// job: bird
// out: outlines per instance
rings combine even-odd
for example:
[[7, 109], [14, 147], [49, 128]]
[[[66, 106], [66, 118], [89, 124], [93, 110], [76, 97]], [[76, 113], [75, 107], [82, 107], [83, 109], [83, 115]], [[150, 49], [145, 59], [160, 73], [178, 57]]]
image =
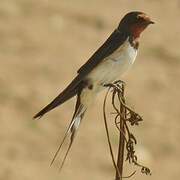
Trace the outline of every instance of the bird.
[[138, 11], [133, 11], [128, 13], [123, 17], [115, 30], [111, 34], [108, 38], [102, 45], [88, 60], [85, 64], [81, 66], [79, 70], [77, 71], [77, 75], [65, 89], [51, 102], [33, 117], [35, 119], [40, 118], [47, 113], [58, 106], [62, 105], [65, 102], [75, 96], [77, 97], [74, 114], [65, 134], [63, 139], [57, 150], [51, 163], [53, 163], [61, 148], [64, 143], [67, 136], [70, 136], [70, 140], [69, 145], [60, 168], [63, 166], [70, 149], [74, 140], [76, 134], [81, 122], [84, 115], [87, 110], [95, 100], [98, 93], [106, 88], [106, 84], [112, 83], [120, 77], [126, 72], [127, 72], [134, 62], [136, 58], [138, 50], [139, 44], [140, 35], [149, 25], [154, 23], [146, 13]]

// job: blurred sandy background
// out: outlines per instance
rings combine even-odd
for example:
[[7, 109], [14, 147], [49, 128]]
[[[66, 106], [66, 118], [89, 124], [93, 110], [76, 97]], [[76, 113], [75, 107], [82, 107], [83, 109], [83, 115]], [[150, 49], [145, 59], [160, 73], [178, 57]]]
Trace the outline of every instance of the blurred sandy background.
[[[58, 173], [58, 161], [50, 169], [49, 164], [71, 118], [74, 107], [74, 99], [68, 102], [61, 107], [48, 114], [39, 121], [33, 121], [32, 116], [51, 100], [71, 81], [77, 70], [105, 40], [117, 25], [124, 14], [133, 10], [141, 10], [150, 15], [156, 24], [150, 27], [143, 33], [137, 60], [129, 74], [123, 79], [128, 84], [126, 89], [129, 105], [143, 116], [144, 122], [133, 130], [138, 140], [137, 150], [140, 155], [140, 161], [152, 169], [153, 175], [149, 176], [142, 175], [138, 172], [132, 179], [137, 180], [162, 180], [179, 179], [180, 173], [180, 111], [179, 104], [180, 98], [180, 59], [179, 43], [180, 39], [180, 1], [158, 0], [138, 0], [134, 1], [120, 0], [93, 0], [89, 1], [81, 0], [0, 0], [0, 117], [0, 180], [49, 180], [68, 179], [89, 180], [114, 179], [114, 174], [105, 133], [102, 115], [102, 100], [105, 93], [101, 93], [95, 106], [90, 109], [86, 115], [67, 161], [61, 174]], [[114, 130], [112, 137], [114, 148], [117, 148], [117, 135]], [[125, 168], [125, 175], [129, 175], [133, 168]]]

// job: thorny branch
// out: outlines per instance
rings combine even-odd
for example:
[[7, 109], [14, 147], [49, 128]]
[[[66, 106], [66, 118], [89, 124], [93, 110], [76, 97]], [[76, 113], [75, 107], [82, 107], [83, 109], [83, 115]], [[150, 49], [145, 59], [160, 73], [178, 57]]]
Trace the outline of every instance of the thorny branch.
[[[147, 175], [151, 175], [151, 173], [150, 169], [142, 165], [138, 162], [138, 159], [135, 153], [135, 146], [137, 143], [137, 141], [135, 137], [131, 132], [129, 128], [129, 126], [139, 125], [139, 122], [143, 120], [141, 116], [140, 116], [130, 108], [126, 105], [125, 101], [124, 90], [124, 82], [122, 81], [117, 81], [111, 84], [107, 84], [104, 86], [108, 87], [108, 90], [105, 96], [104, 101], [103, 108], [103, 112], [105, 127], [108, 140], [108, 143], [114, 167], [116, 171], [116, 180], [122, 180], [122, 178], [128, 178], [134, 175], [136, 171], [135, 171], [130, 175], [126, 177], [122, 176], [123, 172], [124, 154], [124, 148], [126, 151], [126, 158], [125, 160], [129, 162], [131, 164], [133, 164], [141, 168], [141, 172]], [[115, 124], [120, 133], [118, 156], [117, 164], [116, 164], [112, 147], [110, 139], [107, 121], [106, 114], [106, 102], [110, 91], [111, 89], [112, 95], [111, 101], [112, 105], [112, 106], [115, 111], [115, 116], [114, 121], [115, 119]], [[116, 101], [115, 101], [117, 97], [118, 103], [118, 107]]]

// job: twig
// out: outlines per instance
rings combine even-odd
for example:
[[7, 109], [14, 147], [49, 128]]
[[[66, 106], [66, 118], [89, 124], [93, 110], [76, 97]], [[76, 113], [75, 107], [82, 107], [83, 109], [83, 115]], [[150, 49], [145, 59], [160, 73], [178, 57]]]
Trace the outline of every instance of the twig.
[[106, 110], [106, 102], [107, 98], [110, 88], [109, 88], [105, 96], [103, 106], [103, 110], [104, 122], [107, 136], [108, 142], [109, 147], [112, 160], [114, 167], [115, 168], [118, 175], [118, 176], [122, 176], [121, 175], [117, 166], [115, 160], [113, 152], [111, 143], [109, 133], [107, 122], [106, 113], [105, 114]]
[[[141, 172], [146, 174], [147, 175], [151, 175], [150, 169], [138, 163], [137, 158], [135, 154], [135, 149], [134, 147], [136, 143], [137, 145], [137, 141], [135, 137], [131, 132], [127, 123], [129, 122], [129, 125], [133, 126], [135, 125], [139, 125], [139, 122], [143, 120], [141, 116], [140, 116], [130, 108], [126, 105], [124, 91], [125, 87], [124, 86], [124, 82], [120, 81], [117, 81], [111, 84], [107, 84], [104, 86], [108, 87], [108, 90], [106, 94], [104, 99], [103, 110], [104, 120], [106, 131], [108, 142], [113, 163], [114, 167], [116, 171], [116, 175], [115, 180], [122, 180], [122, 178], [128, 178], [134, 175], [136, 171], [135, 171], [130, 175], [126, 177], [123, 177], [124, 152], [125, 148], [127, 152], [126, 161], [135, 165], [139, 167], [141, 167]], [[115, 117], [115, 124], [117, 128], [119, 131], [119, 143], [118, 152], [117, 163], [116, 165], [115, 160], [111, 144], [108, 127], [107, 122], [106, 114], [106, 110], [105, 105], [106, 107], [106, 101], [109, 94], [110, 90], [112, 90], [112, 99], [111, 97], [112, 107], [114, 108], [116, 116]], [[116, 97], [119, 103], [119, 107], [117, 107], [115, 101]], [[119, 118], [119, 123], [118, 121]]]
[[[116, 178], [114, 179], [118, 180], [122, 180], [123, 169], [124, 155], [125, 137], [124, 139], [125, 129], [124, 120], [121, 120], [123, 119], [121, 118], [126, 119], [126, 110], [122, 104], [120, 102], [120, 115], [121, 113], [120, 120], [120, 128], [121, 130], [119, 134], [119, 144], [118, 153], [117, 166], [120, 172], [121, 176], [118, 175], [117, 170], [116, 173]], [[122, 91], [121, 93], [123, 94], [121, 94], [123, 98], [123, 103], [125, 103], [124, 96], [124, 84], [122, 84]]]

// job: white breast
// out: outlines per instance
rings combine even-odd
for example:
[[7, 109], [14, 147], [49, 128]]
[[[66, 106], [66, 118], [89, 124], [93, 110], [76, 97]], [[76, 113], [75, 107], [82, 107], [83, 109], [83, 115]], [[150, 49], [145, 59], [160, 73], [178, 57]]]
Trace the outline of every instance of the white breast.
[[91, 72], [88, 76], [88, 77], [93, 83], [94, 84], [110, 83], [121, 77], [131, 66], [134, 62], [137, 55], [137, 51], [134, 47], [133, 48], [129, 42], [128, 38], [125, 43], [118, 48], [114, 53], [107, 57], [95, 68]]

